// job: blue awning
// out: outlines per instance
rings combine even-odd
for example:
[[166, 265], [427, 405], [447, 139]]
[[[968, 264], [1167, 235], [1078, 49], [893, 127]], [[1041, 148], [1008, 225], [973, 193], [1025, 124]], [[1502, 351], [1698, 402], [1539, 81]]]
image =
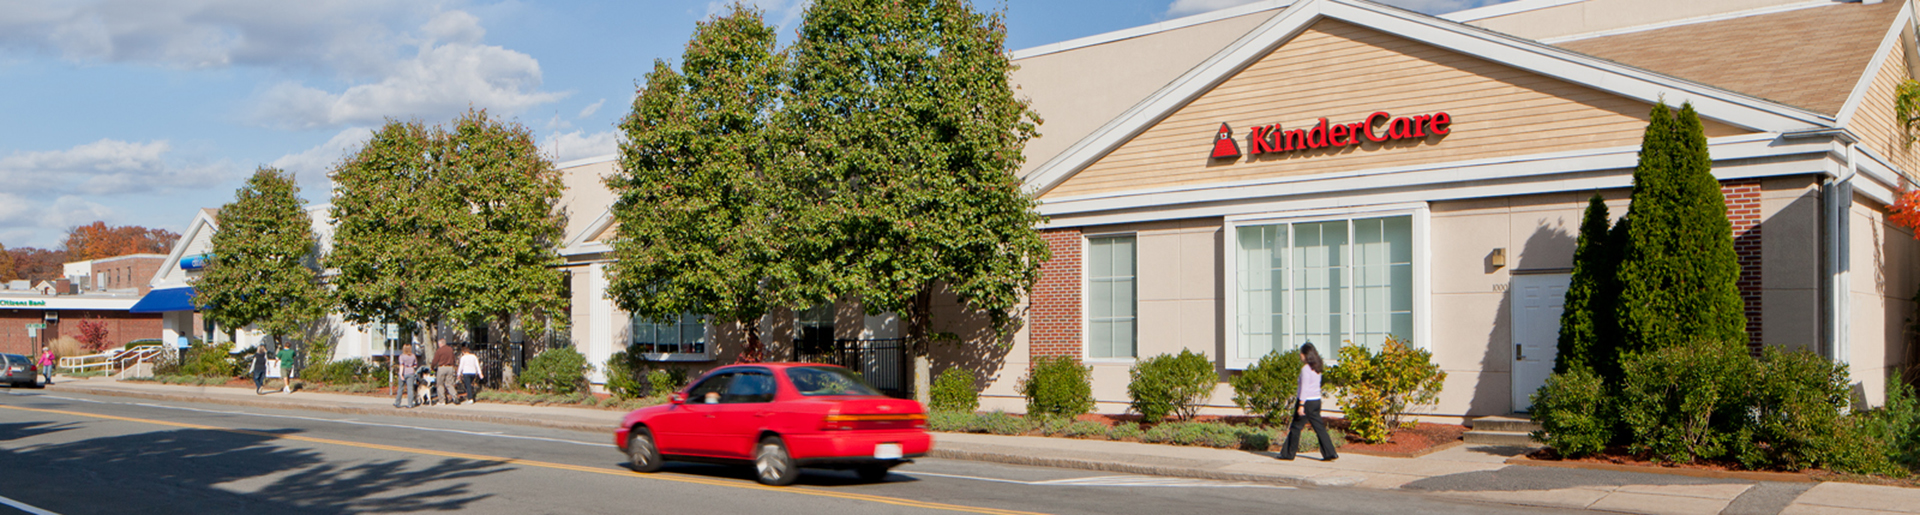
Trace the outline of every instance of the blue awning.
[[196, 309], [191, 299], [196, 291], [191, 287], [178, 287], [152, 290], [128, 310], [132, 313], [154, 313], [184, 311], [192, 311]]

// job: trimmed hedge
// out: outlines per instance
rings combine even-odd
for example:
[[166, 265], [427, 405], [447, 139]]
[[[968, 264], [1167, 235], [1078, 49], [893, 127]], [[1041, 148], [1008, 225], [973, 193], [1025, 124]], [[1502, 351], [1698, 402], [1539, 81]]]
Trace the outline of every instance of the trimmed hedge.
[[935, 411], [972, 412], [977, 410], [979, 403], [979, 393], [975, 386], [975, 378], [971, 372], [959, 367], [949, 367], [938, 376], [931, 388], [931, 404], [928, 408]]
[[1608, 396], [1600, 377], [1593, 368], [1579, 366], [1550, 376], [1545, 385], [1532, 395], [1532, 418], [1540, 424], [1542, 430], [1531, 433], [1533, 438], [1546, 444], [1564, 457], [1578, 457], [1601, 452], [1611, 440], [1614, 417], [1608, 406]]
[[1065, 356], [1041, 357], [1034, 362], [1027, 377], [1023, 378], [1018, 388], [1027, 399], [1027, 413], [1039, 415], [1058, 415], [1072, 417], [1091, 412], [1094, 406], [1091, 390], [1090, 377], [1091, 369], [1078, 363], [1075, 359]]
[[1300, 353], [1273, 351], [1233, 378], [1231, 384], [1235, 392], [1233, 402], [1247, 413], [1260, 417], [1264, 423], [1278, 427], [1286, 427], [1294, 414], [1289, 405], [1297, 395], [1299, 384], [1299, 375], [1302, 365]]
[[1145, 422], [1157, 422], [1171, 414], [1183, 420], [1191, 419], [1211, 392], [1218, 378], [1211, 361], [1204, 355], [1184, 349], [1178, 354], [1162, 354], [1140, 361], [1131, 367], [1128, 388], [1132, 411], [1141, 414]]
[[586, 373], [589, 368], [586, 358], [571, 346], [558, 346], [542, 352], [529, 361], [527, 367], [520, 377], [522, 384], [528, 388], [562, 395], [586, 391]]

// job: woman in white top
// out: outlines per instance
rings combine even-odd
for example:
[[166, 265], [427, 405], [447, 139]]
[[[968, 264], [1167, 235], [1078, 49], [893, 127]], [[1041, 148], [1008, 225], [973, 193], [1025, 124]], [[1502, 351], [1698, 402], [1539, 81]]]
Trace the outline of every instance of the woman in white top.
[[1321, 376], [1324, 370], [1324, 363], [1314, 345], [1310, 342], [1303, 344], [1300, 350], [1303, 366], [1299, 375], [1299, 385], [1296, 406], [1296, 415], [1292, 421], [1279, 459], [1288, 460], [1294, 459], [1302, 426], [1310, 422], [1318, 437], [1318, 448], [1322, 456], [1322, 461], [1333, 461], [1338, 459], [1338, 454], [1325, 428], [1325, 423], [1321, 416], [1322, 399], [1321, 392], [1322, 381]]
[[458, 369], [465, 395], [464, 404], [472, 404], [476, 398], [478, 381], [484, 377], [479, 359], [473, 352], [471, 348], [464, 348], [458, 362]]

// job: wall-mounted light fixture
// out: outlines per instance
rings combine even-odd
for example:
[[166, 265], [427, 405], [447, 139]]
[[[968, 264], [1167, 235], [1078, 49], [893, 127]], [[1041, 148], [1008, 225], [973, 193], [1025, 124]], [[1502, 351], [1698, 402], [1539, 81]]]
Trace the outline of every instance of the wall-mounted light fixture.
[[1494, 248], [1487, 259], [1491, 267], [1496, 268], [1500, 268], [1506, 266], [1505, 248]]

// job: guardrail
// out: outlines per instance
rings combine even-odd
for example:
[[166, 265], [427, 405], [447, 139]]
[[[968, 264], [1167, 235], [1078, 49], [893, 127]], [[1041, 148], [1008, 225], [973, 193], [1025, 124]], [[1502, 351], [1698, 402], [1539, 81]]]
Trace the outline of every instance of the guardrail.
[[141, 346], [117, 352], [108, 352], [84, 356], [62, 357], [58, 363], [61, 370], [78, 371], [101, 370], [109, 374], [115, 373], [136, 364], [149, 361], [158, 355], [163, 349], [159, 346]]

